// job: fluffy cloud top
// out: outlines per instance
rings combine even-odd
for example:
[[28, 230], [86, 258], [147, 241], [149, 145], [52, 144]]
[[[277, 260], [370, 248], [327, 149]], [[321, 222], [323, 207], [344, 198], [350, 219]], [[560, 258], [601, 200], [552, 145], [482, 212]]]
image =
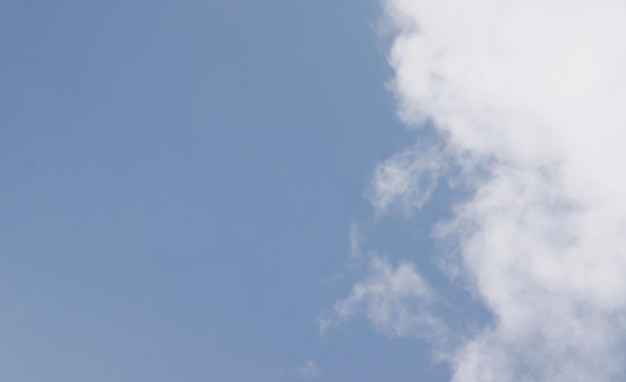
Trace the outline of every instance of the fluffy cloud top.
[[[436, 230], [439, 239], [455, 245], [462, 271], [495, 320], [479, 334], [450, 351], [454, 382], [505, 381], [611, 381], [624, 379], [623, 355], [626, 326], [626, 180], [622, 168], [626, 162], [626, 114], [623, 103], [626, 98], [626, 2], [614, 0], [385, 0], [385, 13], [397, 32], [388, 60], [396, 73], [391, 85], [398, 99], [400, 116], [410, 126], [420, 126], [430, 120], [445, 142], [443, 150], [434, 147], [418, 153], [410, 150], [393, 156], [376, 170], [371, 201], [377, 210], [387, 210], [395, 205], [421, 207], [435, 188], [433, 178], [443, 174], [440, 169], [453, 162], [472, 187], [472, 198], [457, 205], [454, 218], [439, 225]], [[397, 303], [396, 295], [375, 292], [386, 288], [383, 276], [378, 290], [362, 286], [337, 308], [347, 310], [358, 302], [375, 301], [374, 307]], [[413, 286], [416, 295], [423, 294], [421, 281]], [[375, 323], [381, 322], [376, 313], [367, 313]]]

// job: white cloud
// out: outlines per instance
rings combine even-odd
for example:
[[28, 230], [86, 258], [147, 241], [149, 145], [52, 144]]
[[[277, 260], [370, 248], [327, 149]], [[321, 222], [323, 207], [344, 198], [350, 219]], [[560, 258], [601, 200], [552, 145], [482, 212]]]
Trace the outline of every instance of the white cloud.
[[437, 147], [428, 147], [424, 145], [416, 145], [411, 148], [398, 153], [377, 166], [368, 195], [369, 200], [379, 213], [384, 213], [393, 210], [398, 210], [410, 215], [413, 211], [422, 207], [436, 188], [438, 179], [445, 171], [447, 163], [441, 150]]
[[372, 254], [367, 278], [353, 287], [351, 293], [346, 299], [335, 304], [334, 308], [330, 315], [323, 317], [320, 321], [320, 328], [322, 332], [332, 326], [345, 322], [351, 317], [359, 313], [364, 313], [379, 331], [389, 336], [411, 336], [427, 338], [439, 332], [440, 324], [429, 312], [428, 308], [434, 297], [431, 289], [416, 271], [411, 263], [402, 263], [394, 269], [387, 259], [379, 255]]
[[299, 375], [302, 379], [309, 380], [317, 379], [320, 375], [319, 368], [317, 364], [313, 359], [309, 359], [304, 366], [302, 366], [299, 370]]
[[[626, 180], [622, 168], [626, 162], [626, 114], [623, 103], [626, 95], [626, 2], [615, 0], [385, 0], [385, 11], [398, 31], [388, 59], [395, 72], [392, 87], [398, 99], [400, 116], [409, 125], [418, 126], [431, 119], [445, 141], [445, 148], [417, 146], [391, 157], [377, 168], [369, 196], [378, 213], [393, 211], [410, 212], [422, 206], [436, 187], [437, 178], [444, 174], [446, 162], [461, 166], [467, 184], [473, 185], [474, 196], [456, 207], [456, 216], [436, 227], [439, 240], [456, 244], [461, 268], [477, 294], [495, 318], [493, 323], [450, 353], [454, 382], [511, 381], [612, 381], [624, 378], [623, 354], [626, 329]], [[341, 322], [362, 309], [379, 330], [394, 335], [415, 335], [435, 321], [427, 306], [433, 292], [408, 263], [394, 269], [382, 258], [373, 258], [370, 278], [356, 285], [349, 297], [335, 306], [335, 317], [326, 323]], [[490, 176], [475, 177], [478, 169]]]
[[352, 223], [349, 227], [349, 259], [354, 262], [362, 257], [361, 243], [362, 239], [361, 234], [358, 223]]

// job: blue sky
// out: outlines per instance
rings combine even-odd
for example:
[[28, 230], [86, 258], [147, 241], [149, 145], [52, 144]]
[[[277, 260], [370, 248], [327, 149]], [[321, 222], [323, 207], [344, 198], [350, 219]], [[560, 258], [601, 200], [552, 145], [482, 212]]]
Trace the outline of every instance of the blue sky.
[[[434, 198], [421, 215], [410, 219], [403, 215], [377, 218], [365, 194], [377, 164], [415, 141], [416, 132], [408, 132], [395, 116], [394, 95], [384, 87], [393, 74], [386, 62], [387, 42], [376, 33], [381, 10], [375, 1], [154, 1], [7, 0], [0, 3], [0, 178], [0, 302], [0, 381], [287, 381], [310, 378], [323, 381], [442, 381], [450, 378], [446, 365], [435, 363], [425, 341], [381, 335], [362, 316], [320, 334], [318, 318], [348, 293], [365, 270], [349, 266], [349, 226], [355, 223], [364, 234], [363, 247], [389, 255], [391, 263], [411, 257], [433, 285], [446, 284], [431, 268], [429, 224], [446, 209], [445, 193]], [[311, 360], [317, 372], [302, 373]]]
[[626, 296], [626, 179], [621, 175], [626, 158], [623, 101], [626, 97], [626, 4], [596, 0], [493, 0], [165, 1], [4, 0], [0, 10], [0, 381], [301, 381], [606, 382], [624, 380]]

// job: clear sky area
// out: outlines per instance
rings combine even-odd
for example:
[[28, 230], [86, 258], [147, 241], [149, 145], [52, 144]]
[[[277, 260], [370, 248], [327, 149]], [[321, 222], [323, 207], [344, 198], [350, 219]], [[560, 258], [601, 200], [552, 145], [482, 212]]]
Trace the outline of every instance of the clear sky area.
[[385, 86], [392, 73], [386, 62], [386, 42], [379, 34], [380, 7], [375, 1], [149, 1], [7, 0], [0, 3], [0, 275], [0, 380], [17, 382], [126, 381], [381, 381], [447, 380], [446, 366], [434, 361], [424, 342], [381, 335], [363, 318], [320, 333], [319, 318], [348, 293], [361, 270], [349, 268], [351, 224], [371, 225], [371, 238], [379, 241], [375, 249], [408, 255], [414, 250], [393, 239], [418, 240], [424, 232], [400, 218], [385, 225], [373, 222], [374, 211], [364, 196], [376, 163], [414, 141], [395, 116], [394, 97]]

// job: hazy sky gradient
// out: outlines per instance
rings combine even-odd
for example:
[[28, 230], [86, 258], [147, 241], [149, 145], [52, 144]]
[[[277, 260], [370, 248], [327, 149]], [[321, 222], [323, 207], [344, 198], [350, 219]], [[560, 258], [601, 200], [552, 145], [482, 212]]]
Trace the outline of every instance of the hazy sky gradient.
[[[350, 266], [349, 226], [356, 224], [363, 233], [363, 252], [380, 251], [394, 264], [422, 253], [420, 270], [428, 273], [429, 226], [446, 196], [439, 195], [419, 218], [388, 217], [383, 225], [375, 219], [366, 194], [377, 164], [416, 139], [395, 119], [393, 95], [384, 86], [393, 75], [386, 63], [386, 42], [378, 35], [379, 5], [373, 1], [159, 1], [7, 0], [0, 4], [0, 228], [0, 380], [20, 382], [59, 381], [289, 381], [308, 378], [326, 381], [382, 381], [448, 380], [447, 367], [434, 363], [425, 342], [381, 336], [363, 319], [358, 318], [321, 335], [317, 320], [367, 272], [367, 266]], [[437, 273], [429, 281], [437, 286]]]

